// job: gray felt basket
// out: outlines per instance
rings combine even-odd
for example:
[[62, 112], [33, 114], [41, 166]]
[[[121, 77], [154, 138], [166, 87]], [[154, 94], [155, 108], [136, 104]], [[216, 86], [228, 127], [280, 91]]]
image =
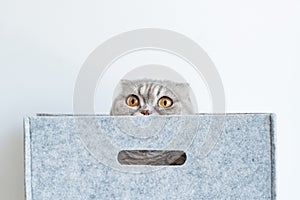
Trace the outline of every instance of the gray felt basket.
[[[55, 115], [39, 115], [25, 118], [25, 175], [26, 200], [62, 199], [164, 199], [276, 199], [275, 172], [275, 143], [274, 114], [198, 114], [187, 116], [118, 117], [95, 115], [91, 116]], [[118, 160], [118, 153], [122, 150], [179, 150], [185, 152], [186, 158], [184, 164], [168, 166], [134, 165], [121, 165]]]

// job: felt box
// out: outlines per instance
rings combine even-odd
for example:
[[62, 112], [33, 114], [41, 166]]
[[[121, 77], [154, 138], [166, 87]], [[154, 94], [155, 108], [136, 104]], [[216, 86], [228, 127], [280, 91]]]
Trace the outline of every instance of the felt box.
[[[275, 125], [274, 114], [200, 114], [184, 116], [155, 116], [141, 117], [90, 115], [42, 115], [32, 116], [24, 118], [25, 140], [25, 187], [27, 200], [62, 199], [177, 199], [276, 199], [275, 160]], [[132, 151], [141, 150], [148, 153], [152, 151], [171, 152], [184, 152], [184, 160], [180, 164], [172, 165], [161, 164], [155, 165], [148, 164], [132, 165], [121, 163], [119, 158], [121, 151]]]

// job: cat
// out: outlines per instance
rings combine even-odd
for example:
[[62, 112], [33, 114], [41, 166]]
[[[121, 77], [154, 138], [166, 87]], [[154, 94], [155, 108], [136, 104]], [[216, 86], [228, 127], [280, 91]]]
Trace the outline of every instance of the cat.
[[[121, 80], [119, 86], [120, 86], [120, 90], [113, 102], [110, 114], [114, 116], [124, 115], [133, 116], [168, 115], [177, 115], [194, 114], [193, 107], [190, 98], [190, 87], [188, 83], [179, 83], [166, 80], [158, 80], [147, 79], [143, 80]], [[184, 155], [186, 154], [178, 155], [171, 151], [158, 151], [153, 152], [146, 150], [129, 151], [125, 150], [119, 154], [118, 159], [121, 162], [126, 165], [179, 165], [183, 163]]]
[[188, 83], [180, 83], [167, 80], [154, 80], [150, 79], [140, 80], [124, 80], [124, 79], [119, 82], [120, 91], [114, 100], [112, 106], [110, 114], [114, 116], [124, 115], [137, 116], [162, 115], [179, 115], [194, 114], [193, 107], [189, 95], [190, 87]]

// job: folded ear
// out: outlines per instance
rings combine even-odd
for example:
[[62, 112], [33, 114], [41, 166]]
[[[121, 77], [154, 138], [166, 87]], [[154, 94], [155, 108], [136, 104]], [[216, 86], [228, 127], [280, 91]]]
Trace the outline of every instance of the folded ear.
[[125, 79], [121, 79], [119, 84], [120, 84], [123, 89], [125, 89], [131, 87], [133, 83], [132, 82], [132, 81]]
[[177, 92], [177, 94], [181, 95], [183, 97], [187, 97], [185, 98], [189, 97], [190, 93], [190, 89], [191, 89], [189, 84], [187, 83], [176, 83], [175, 86], [175, 88]]

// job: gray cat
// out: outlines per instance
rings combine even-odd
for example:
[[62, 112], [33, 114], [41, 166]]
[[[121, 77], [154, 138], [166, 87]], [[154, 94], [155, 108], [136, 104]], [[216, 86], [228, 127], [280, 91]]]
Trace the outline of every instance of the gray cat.
[[121, 80], [120, 82], [121, 90], [113, 102], [110, 115], [129, 115], [133, 116], [140, 115], [177, 115], [192, 114], [194, 113], [192, 104], [189, 96], [190, 88], [189, 84], [185, 83], [180, 83], [164, 80], [155, 80], [148, 79], [144, 80]]
[[[111, 115], [145, 116], [152, 115], [173, 115], [194, 114], [193, 107], [189, 95], [190, 87], [187, 83], [179, 83], [163, 80], [155, 80], [148, 79], [144, 80], [120, 80], [120, 91], [114, 101], [111, 110]], [[155, 151], [141, 150], [133, 151], [123, 150], [118, 156], [119, 163], [120, 162], [127, 165], [181, 165], [185, 159], [185, 154], [179, 155], [173, 151]]]

